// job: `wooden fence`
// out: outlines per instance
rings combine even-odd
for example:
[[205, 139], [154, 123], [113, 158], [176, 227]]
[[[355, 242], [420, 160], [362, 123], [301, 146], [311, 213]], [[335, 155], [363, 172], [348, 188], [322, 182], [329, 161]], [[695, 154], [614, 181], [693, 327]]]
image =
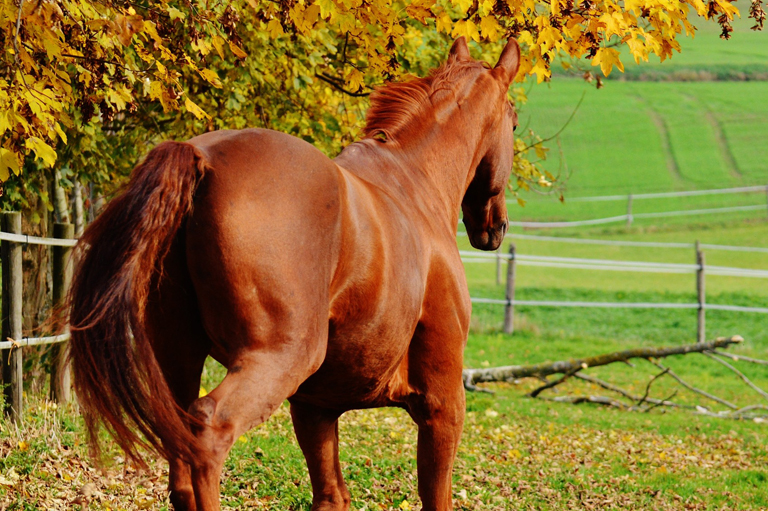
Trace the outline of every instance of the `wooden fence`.
[[73, 224], [54, 224], [53, 239], [28, 236], [21, 234], [21, 213], [9, 212], [2, 215], [0, 238], [2, 261], [2, 339], [0, 343], [4, 389], [5, 412], [18, 424], [23, 416], [23, 346], [54, 344], [51, 353], [51, 397], [62, 404], [70, 399], [70, 373], [67, 361], [66, 344], [58, 344], [69, 339], [68, 333], [54, 336], [29, 338], [23, 336], [22, 327], [23, 282], [22, 251], [25, 244], [47, 245], [53, 247], [52, 267], [53, 285], [53, 307], [63, 304], [68, 291], [72, 275], [72, 247], [76, 244]]

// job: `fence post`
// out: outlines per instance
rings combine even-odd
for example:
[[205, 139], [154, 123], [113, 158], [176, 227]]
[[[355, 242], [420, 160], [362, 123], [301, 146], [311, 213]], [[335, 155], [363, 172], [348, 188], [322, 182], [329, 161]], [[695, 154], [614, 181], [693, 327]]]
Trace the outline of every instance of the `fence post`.
[[502, 259], [501, 255], [503, 244], [501, 244], [496, 251], [496, 284], [497, 286], [501, 284], [502, 274]]
[[514, 331], [514, 306], [515, 284], [515, 279], [516, 261], [515, 257], [516, 251], [515, 243], [510, 243], [508, 266], [507, 267], [506, 296], [507, 304], [505, 310], [503, 332], [507, 334], [512, 334]]
[[628, 194], [627, 203], [627, 214], [626, 227], [629, 228], [631, 227], [633, 220], [632, 212], [633, 198], [632, 193]]
[[[50, 396], [55, 401], [62, 404], [67, 403], [71, 397], [71, 374], [68, 362], [69, 343], [56, 343], [51, 346]], [[52, 272], [53, 276], [53, 304], [55, 308], [62, 307], [65, 303], [72, 276], [72, 247], [53, 246]], [[53, 231], [53, 237], [59, 239], [74, 239], [75, 227], [72, 223], [55, 223]]]
[[698, 267], [696, 274], [696, 282], [698, 305], [697, 338], [697, 342], [704, 342], [706, 334], [705, 325], [705, 259], [704, 254], [701, 250], [699, 241], [697, 240], [695, 245], [696, 249], [696, 263]]
[[[2, 340], [22, 341], [22, 247], [21, 243], [2, 240], [1, 244], [2, 256]], [[13, 422], [19, 424], [23, 416], [23, 393], [22, 350], [19, 346], [2, 352], [3, 381], [5, 385], [5, 412], [10, 415]], [[2, 215], [2, 231], [21, 235], [21, 214], [17, 212], [7, 212]]]

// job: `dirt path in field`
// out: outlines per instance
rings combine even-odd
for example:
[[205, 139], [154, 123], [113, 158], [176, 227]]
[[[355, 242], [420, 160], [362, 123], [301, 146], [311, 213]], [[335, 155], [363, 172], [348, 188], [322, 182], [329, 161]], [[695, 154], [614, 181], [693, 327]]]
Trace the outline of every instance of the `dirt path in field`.
[[661, 144], [665, 157], [666, 166], [668, 171], [676, 181], [685, 181], [680, 171], [679, 165], [676, 159], [671, 142], [669, 130], [665, 120], [661, 114], [657, 111], [641, 96], [636, 96], [638, 102], [644, 106], [648, 114], [655, 126], [659, 134]]
[[710, 109], [699, 101], [694, 98], [705, 111], [705, 116], [713, 131], [715, 137], [717, 141], [721, 157], [725, 164], [730, 175], [735, 178], [741, 179], [743, 175], [740, 170], [723, 131], [721, 123]]

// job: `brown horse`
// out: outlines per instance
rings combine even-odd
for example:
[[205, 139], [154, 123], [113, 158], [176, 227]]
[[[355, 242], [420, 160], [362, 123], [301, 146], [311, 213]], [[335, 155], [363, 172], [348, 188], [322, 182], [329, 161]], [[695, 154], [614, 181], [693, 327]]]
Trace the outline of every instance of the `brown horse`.
[[[472, 246], [489, 251], [499, 247], [508, 226], [504, 192], [512, 166], [515, 112], [506, 95], [519, 66], [519, 45], [510, 39], [494, 68], [472, 59], [463, 37], [454, 42], [446, 64], [426, 78], [385, 86], [372, 95], [364, 138], [331, 160], [305, 142], [281, 133], [259, 129], [211, 132], [184, 143], [166, 142], [151, 151], [134, 172], [124, 194], [114, 199], [84, 235], [82, 261], [71, 292], [72, 353], [76, 387], [95, 449], [99, 425], [104, 425], [128, 455], [139, 460], [138, 447], [152, 447], [170, 461], [170, 499], [177, 510], [219, 510], [219, 480], [223, 463], [236, 438], [267, 419], [284, 400], [289, 399], [296, 436], [306, 458], [313, 489], [313, 510], [348, 510], [350, 501], [338, 457], [338, 419], [346, 410], [386, 406], [404, 407], [418, 426], [418, 487], [424, 510], [451, 510], [451, 474], [463, 423], [465, 403], [461, 369], [472, 307], [455, 239], [460, 207]], [[228, 368], [224, 379], [208, 396], [197, 398], [203, 364], [209, 355]]]

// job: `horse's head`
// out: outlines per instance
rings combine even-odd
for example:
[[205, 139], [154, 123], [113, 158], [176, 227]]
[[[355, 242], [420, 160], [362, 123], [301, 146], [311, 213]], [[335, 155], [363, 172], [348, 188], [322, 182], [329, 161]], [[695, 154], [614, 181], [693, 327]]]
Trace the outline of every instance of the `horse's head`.
[[[505, 191], [513, 165], [514, 149], [514, 130], [517, 124], [517, 115], [513, 105], [508, 101], [507, 92], [518, 70], [520, 59], [519, 47], [515, 39], [509, 39], [495, 67], [487, 70], [476, 80], [464, 100], [467, 109], [474, 112], [473, 119], [483, 127], [479, 147], [479, 165], [468, 175], [468, 184], [462, 202], [463, 220], [472, 246], [482, 250], [495, 250], [500, 246], [508, 227]], [[463, 37], [456, 40], [451, 49], [450, 58], [461, 60], [471, 59], [466, 42]]]

